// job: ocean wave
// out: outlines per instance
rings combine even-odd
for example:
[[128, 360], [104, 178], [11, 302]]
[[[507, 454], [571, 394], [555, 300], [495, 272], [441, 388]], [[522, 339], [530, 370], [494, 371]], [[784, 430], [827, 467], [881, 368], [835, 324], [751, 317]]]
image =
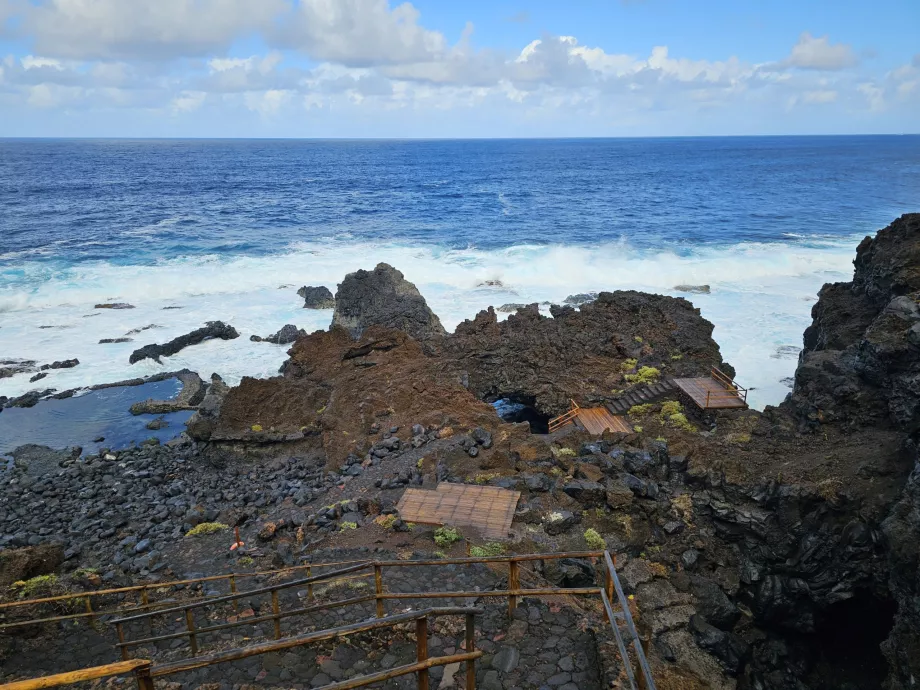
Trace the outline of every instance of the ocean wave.
[[[393, 242], [299, 242], [274, 255], [255, 256], [215, 254], [162, 260], [150, 265], [123, 265], [102, 261], [50, 266], [41, 262], [22, 262], [0, 274], [0, 351], [11, 358], [41, 351], [48, 360], [79, 357], [81, 366], [49, 375], [41, 384], [61, 390], [154, 373], [162, 368], [152, 363], [127, 365], [129, 353], [148, 341], [99, 346], [99, 339], [121, 337], [128, 331], [153, 323], [164, 327], [148, 337], [162, 342], [217, 319], [234, 324], [244, 336], [236, 341], [208, 343], [188, 349], [167, 361], [168, 368], [188, 367], [208, 376], [213, 370], [234, 382], [244, 375], [273, 376], [286, 357], [286, 349], [248, 341], [249, 334], [268, 335], [289, 322], [312, 331], [328, 327], [332, 312], [304, 310], [295, 288], [304, 285], [327, 285], [332, 291], [347, 273], [385, 262], [397, 267], [417, 286], [449, 330], [486, 307], [511, 302], [559, 302], [572, 293], [628, 288], [678, 296], [675, 285], [709, 284], [711, 294], [685, 294], [716, 327], [714, 335], [727, 359], [736, 366], [740, 380], [753, 387], [752, 404], [777, 404], [788, 391], [780, 381], [794, 371], [795, 361], [770, 357], [779, 348], [797, 346], [809, 321], [810, 301], [824, 282], [850, 279], [855, 245], [861, 236], [814, 245], [802, 243], [742, 243], [727, 247], [640, 249], [621, 241], [589, 246], [523, 244], [497, 249], [410, 245]], [[22, 376], [0, 382], [1, 395], [17, 395], [36, 387]], [[94, 304], [114, 300], [131, 303], [135, 310], [94, 312]], [[67, 331], [39, 326], [67, 326]], [[183, 307], [164, 312], [166, 305]]]

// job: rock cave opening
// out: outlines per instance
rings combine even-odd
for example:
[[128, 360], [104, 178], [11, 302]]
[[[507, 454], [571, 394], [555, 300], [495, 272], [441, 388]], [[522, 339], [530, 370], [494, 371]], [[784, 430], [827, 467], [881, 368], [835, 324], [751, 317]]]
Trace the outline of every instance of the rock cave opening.
[[506, 422], [516, 423], [525, 422], [529, 423], [531, 434], [548, 434], [550, 417], [541, 413], [535, 408], [535, 398], [531, 396], [515, 395], [501, 395], [487, 400], [495, 409], [499, 417]]
[[882, 687], [889, 668], [879, 646], [885, 641], [893, 628], [897, 605], [893, 600], [880, 598], [864, 588], [857, 591], [854, 597], [829, 607], [816, 618], [816, 633], [810, 636], [808, 642], [815, 664], [813, 669], [810, 687], [826, 689], [875, 690]]

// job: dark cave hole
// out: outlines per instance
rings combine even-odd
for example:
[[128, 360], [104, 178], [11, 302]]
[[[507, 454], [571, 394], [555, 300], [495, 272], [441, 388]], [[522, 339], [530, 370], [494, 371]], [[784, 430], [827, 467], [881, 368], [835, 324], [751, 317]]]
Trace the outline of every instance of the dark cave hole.
[[887, 663], [879, 646], [889, 635], [893, 627], [897, 606], [893, 600], [878, 598], [866, 590], [858, 590], [853, 598], [831, 606], [820, 614], [816, 622], [816, 631], [809, 641], [816, 664], [812, 672], [812, 687], [825, 689], [868, 690], [881, 688], [888, 671]]
[[500, 418], [506, 422], [516, 423], [525, 422], [529, 423], [531, 434], [547, 434], [549, 431], [548, 427], [550, 416], [542, 414], [534, 407], [535, 399], [530, 396], [509, 395], [505, 396], [494, 396], [494, 399], [486, 399], [492, 404]]

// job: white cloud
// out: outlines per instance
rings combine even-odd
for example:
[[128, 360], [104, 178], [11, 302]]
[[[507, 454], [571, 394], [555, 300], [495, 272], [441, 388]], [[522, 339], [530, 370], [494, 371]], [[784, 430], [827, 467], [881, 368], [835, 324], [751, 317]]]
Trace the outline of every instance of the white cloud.
[[788, 57], [780, 64], [784, 67], [796, 67], [801, 69], [822, 70], [839, 70], [856, 65], [858, 61], [856, 56], [851, 47], [845, 44], [832, 44], [827, 36], [815, 38], [808, 32], [803, 32]]
[[273, 19], [288, 6], [285, 0], [44, 0], [35, 5], [27, 5], [23, 11], [21, 32], [34, 38], [36, 50], [43, 55], [79, 59], [167, 59], [186, 56], [204, 56], [225, 51], [232, 41], [239, 37], [267, 28]]
[[192, 112], [199, 109], [205, 102], [207, 94], [203, 92], [194, 92], [186, 91], [177, 95], [172, 101], [170, 105], [171, 109], [174, 114], [178, 114]]
[[259, 93], [246, 93], [244, 97], [246, 106], [249, 110], [257, 112], [263, 116], [269, 116], [278, 112], [291, 98], [291, 93], [287, 91], [274, 89]]
[[60, 60], [44, 57], [38, 57], [30, 55], [27, 55], [21, 58], [20, 63], [25, 70], [46, 67], [48, 67], [59, 70], [64, 70], [64, 65]]
[[805, 103], [821, 104], [832, 103], [836, 101], [838, 97], [838, 92], [833, 90], [816, 90], [807, 92], [802, 96]]
[[299, 4], [288, 13], [269, 35], [274, 44], [299, 50], [317, 60], [330, 61], [354, 67], [431, 61], [444, 55], [448, 48], [447, 40], [440, 32], [427, 29], [419, 24], [420, 12], [408, 1], [391, 9], [387, 0], [300, 0]]

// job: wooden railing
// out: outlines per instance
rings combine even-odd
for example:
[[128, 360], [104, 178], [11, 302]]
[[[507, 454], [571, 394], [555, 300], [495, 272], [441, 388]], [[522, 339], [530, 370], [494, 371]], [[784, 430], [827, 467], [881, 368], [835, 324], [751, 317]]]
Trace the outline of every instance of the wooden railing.
[[580, 408], [574, 400], [570, 400], [572, 407], [569, 411], [550, 420], [548, 424], [548, 429], [549, 433], [552, 433], [563, 427], [567, 424], [573, 422], [580, 412]]
[[748, 390], [738, 384], [730, 377], [713, 365], [710, 372], [710, 377], [725, 388], [725, 393], [717, 392], [707, 391], [706, 402], [706, 408], [731, 400], [732, 401], [739, 399], [746, 404], [746, 399], [748, 394]]
[[69, 685], [133, 672], [137, 679], [140, 690], [150, 690], [152, 686], [151, 675], [151, 660], [131, 660], [63, 673], [0, 685], [0, 690], [38, 690]]
[[[336, 637], [412, 620], [420, 621], [416, 631], [427, 640], [427, 615], [440, 615], [469, 609], [428, 609], [414, 613], [387, 615], [385, 602], [392, 600], [508, 598], [508, 616], [513, 614], [521, 597], [576, 595], [598, 596], [610, 622], [631, 690], [656, 688], [644, 651], [615, 568], [615, 559], [606, 551], [593, 551], [425, 560], [352, 562], [349, 566], [328, 573], [219, 597], [205, 597], [186, 603], [113, 620], [123, 661], [105, 668], [143, 669], [137, 673], [140, 690], [153, 690], [151, 678], [326, 640]], [[385, 569], [464, 564], [508, 565], [508, 589], [479, 591], [385, 592], [383, 575]], [[600, 559], [604, 570], [603, 588], [521, 587], [521, 573], [530, 574], [521, 566], [527, 562], [554, 560], [564, 558]], [[313, 585], [338, 581], [366, 570], [374, 575], [374, 594], [282, 611], [277, 592], [288, 588], [306, 586], [311, 600]], [[376, 620], [282, 639], [280, 621], [285, 618], [362, 603], [371, 601], [376, 603]], [[427, 659], [427, 646], [419, 642], [418, 662], [380, 673], [328, 686], [322, 690], [342, 690], [360, 687], [401, 675], [419, 673], [419, 688], [427, 688], [427, 668], [462, 661], [471, 664], [481, 653], [473, 653], [472, 622], [468, 616], [466, 654]], [[200, 637], [221, 631], [268, 621], [274, 622], [274, 640], [232, 650], [200, 656]], [[199, 628], [195, 624], [194, 611], [206, 606], [228, 603], [235, 606], [238, 600], [266, 594], [270, 595], [272, 606], [270, 614]], [[147, 661], [128, 659], [130, 648], [149, 643], [187, 637], [192, 658], [150, 668]], [[126, 640], [125, 625], [144, 620], [151, 621], [154, 616], [176, 616], [186, 624], [182, 631], [134, 640]], [[0, 690], [36, 690], [47, 685], [0, 686]], [[467, 688], [475, 688], [475, 674], [468, 665]], [[630, 640], [636, 661], [634, 669], [628, 649]], [[613, 601], [619, 605], [620, 612], [614, 613]], [[35, 680], [22, 683], [46, 682], [47, 678]], [[150, 673], [143, 671], [145, 663]]]
[[[376, 606], [376, 615], [379, 620], [389, 620], [386, 608], [386, 601], [452, 599], [507, 598], [509, 618], [513, 614], [521, 597], [576, 595], [598, 596], [602, 601], [613, 629], [624, 666], [631, 667], [627, 674], [634, 684], [637, 673], [644, 688], [655, 690], [654, 682], [632, 618], [628, 611], [629, 602], [623, 593], [612, 556], [606, 551], [590, 551], [502, 556], [420, 560], [377, 561], [360, 563], [327, 574], [281, 584], [113, 620], [119, 639], [117, 646], [127, 660], [129, 648], [160, 641], [187, 637], [192, 660], [176, 664], [193, 663], [200, 651], [200, 637], [233, 628], [273, 620], [275, 640], [281, 640], [280, 621], [285, 618], [374, 601]], [[387, 592], [384, 587], [384, 570], [394, 568], [460, 565], [508, 565], [508, 588], [499, 590], [463, 591]], [[604, 588], [521, 587], [522, 563], [552, 560], [564, 558], [601, 559], [605, 573]], [[366, 595], [285, 611], [280, 610], [278, 590], [340, 579], [344, 575], [365, 570], [373, 570], [375, 591]], [[201, 608], [266, 594], [271, 596], [272, 614], [206, 627], [196, 627], [192, 611]], [[171, 616], [184, 613], [185, 629], [179, 632], [133, 640], [126, 640], [125, 625], [158, 616]], [[632, 639], [637, 663], [637, 672], [633, 672], [621, 631], [618, 626], [620, 621], [626, 626], [626, 636]], [[624, 613], [620, 616], [613, 616], [611, 603], [615, 599]], [[229, 660], [218, 654], [198, 659], [218, 659], [203, 665]], [[153, 676], [163, 675], [154, 668]], [[186, 668], [199, 668], [200, 663]]]
[[[268, 571], [230, 573], [204, 577], [98, 590], [75, 591], [67, 594], [0, 603], [0, 615], [20, 609], [49, 604], [59, 604], [70, 607], [75, 605], [84, 607], [84, 612], [56, 616], [36, 618], [28, 620], [0, 623], [0, 630], [40, 624], [87, 618], [92, 626], [99, 616], [128, 613], [137, 610], [148, 612], [174, 604], [174, 600], [163, 602], [151, 602], [150, 594], [181, 587], [185, 587], [211, 583], [228, 582], [230, 595], [238, 592], [237, 581], [247, 578], [262, 577], [277, 577], [305, 570], [307, 578], [311, 578], [313, 568], [322, 568], [354, 565], [365, 561], [352, 561], [324, 562], [314, 563]], [[111, 608], [94, 608], [92, 602], [105, 597], [130, 594], [139, 594], [139, 603]], [[201, 596], [198, 600], [213, 599], [222, 595]], [[312, 585], [308, 585], [308, 593], [312, 600]], [[369, 577], [365, 574], [357, 577]]]
[[[283, 650], [394, 626], [412, 621], [416, 622], [417, 662], [341, 682], [323, 686], [317, 690], [342, 690], [363, 687], [413, 673], [417, 674], [417, 687], [421, 690], [429, 690], [429, 668], [462, 662], [466, 663], [466, 690], [475, 690], [475, 660], [482, 656], [483, 652], [475, 649], [475, 615], [481, 613], [481, 609], [469, 608], [429, 608], [415, 612], [410, 612], [287, 638], [281, 640], [218, 652], [205, 656], [156, 666], [151, 669], [150, 675], [155, 678]], [[428, 618], [446, 615], [465, 615], [465, 652], [437, 657], [428, 657]]]

